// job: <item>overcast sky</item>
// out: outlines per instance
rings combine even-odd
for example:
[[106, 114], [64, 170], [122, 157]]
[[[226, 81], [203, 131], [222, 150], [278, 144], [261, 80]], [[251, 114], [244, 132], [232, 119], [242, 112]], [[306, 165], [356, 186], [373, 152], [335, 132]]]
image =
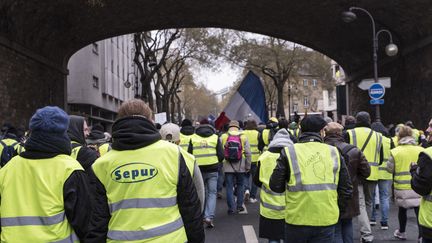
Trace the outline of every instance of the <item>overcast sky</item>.
[[234, 82], [240, 78], [241, 73], [242, 69], [238, 67], [233, 67], [229, 64], [225, 62], [226, 63], [222, 63], [219, 71], [215, 71], [207, 68], [202, 68], [202, 67], [194, 69], [193, 73], [195, 80], [206, 85], [207, 88], [215, 92], [219, 91], [227, 87], [231, 87]]

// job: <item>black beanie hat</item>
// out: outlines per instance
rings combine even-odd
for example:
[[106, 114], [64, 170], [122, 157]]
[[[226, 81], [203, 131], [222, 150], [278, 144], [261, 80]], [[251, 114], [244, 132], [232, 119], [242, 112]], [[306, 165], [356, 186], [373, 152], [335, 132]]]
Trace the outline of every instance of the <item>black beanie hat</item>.
[[327, 122], [319, 115], [311, 115], [304, 117], [300, 124], [302, 133], [307, 132], [312, 132], [319, 133], [327, 124]]
[[181, 127], [190, 126], [192, 126], [192, 121], [188, 119], [184, 119], [181, 123]]

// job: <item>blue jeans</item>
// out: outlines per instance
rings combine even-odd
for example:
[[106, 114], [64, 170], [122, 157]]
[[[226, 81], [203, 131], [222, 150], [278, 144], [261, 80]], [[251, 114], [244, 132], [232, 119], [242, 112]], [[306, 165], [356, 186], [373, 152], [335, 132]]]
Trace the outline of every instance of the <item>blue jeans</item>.
[[340, 219], [338, 223], [335, 226], [335, 234], [334, 238], [333, 243], [353, 243], [353, 228], [352, 219]]
[[[246, 177], [245, 173], [225, 173], [226, 193], [228, 209], [229, 212], [237, 212], [238, 208], [242, 207], [244, 198], [243, 196], [244, 194], [244, 187], [246, 179]], [[236, 183], [236, 188], [237, 202], [235, 202], [233, 189], [234, 187], [234, 183]]]
[[332, 243], [334, 238], [335, 230], [335, 225], [329, 226], [316, 227], [312, 226], [299, 226], [295, 225], [285, 224], [285, 243]]
[[253, 179], [252, 179], [255, 173], [257, 168], [257, 164], [252, 162], [250, 171], [246, 176], [246, 186], [245, 190], [250, 190], [250, 198], [256, 198], [257, 192], [258, 187], [253, 183]]
[[218, 173], [217, 188], [217, 192], [222, 192], [224, 179], [223, 169], [222, 171], [223, 164], [221, 163], [219, 163]]
[[[392, 180], [379, 180], [378, 182], [379, 196], [380, 206], [379, 208], [381, 212], [381, 224], [386, 223], [388, 223], [389, 203]], [[372, 210], [372, 215], [371, 219], [372, 221], [376, 221], [377, 217], [377, 211], [373, 205]], [[375, 192], [374, 190], [373, 197], [371, 198], [375, 198]]]
[[202, 175], [204, 183], [205, 189], [205, 201], [204, 218], [207, 219], [213, 219], [215, 214], [216, 200], [217, 194], [217, 190], [218, 172], [211, 172], [209, 173], [203, 172]]

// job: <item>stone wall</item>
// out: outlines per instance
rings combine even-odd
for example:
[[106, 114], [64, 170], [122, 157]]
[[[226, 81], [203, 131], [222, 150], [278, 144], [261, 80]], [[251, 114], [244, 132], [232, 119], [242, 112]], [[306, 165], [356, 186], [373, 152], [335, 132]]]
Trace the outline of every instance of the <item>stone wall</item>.
[[65, 104], [65, 75], [60, 71], [27, 56], [22, 55], [13, 50], [0, 45], [0, 95], [1, 99], [0, 104], [0, 123], [7, 122], [11, 122], [17, 126], [23, 125], [26, 126], [31, 116], [37, 109], [47, 105], [55, 105], [63, 108]]

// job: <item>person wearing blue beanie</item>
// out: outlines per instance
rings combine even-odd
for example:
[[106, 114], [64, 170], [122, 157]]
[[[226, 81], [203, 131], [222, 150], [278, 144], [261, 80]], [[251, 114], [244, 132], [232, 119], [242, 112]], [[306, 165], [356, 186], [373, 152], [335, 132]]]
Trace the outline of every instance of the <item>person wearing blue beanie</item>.
[[[48, 106], [37, 110], [29, 121], [30, 136], [25, 145], [25, 151], [11, 159], [0, 171], [0, 193], [2, 222], [1, 226], [2, 240], [9, 242], [15, 241], [17, 237], [24, 242], [57, 242], [83, 240], [88, 232], [91, 209], [87, 174], [79, 163], [70, 156], [71, 148], [70, 141], [67, 131], [69, 124], [69, 117], [61, 108], [53, 106]], [[29, 220], [13, 220], [25, 218]], [[56, 222], [47, 224], [46, 222]]]

